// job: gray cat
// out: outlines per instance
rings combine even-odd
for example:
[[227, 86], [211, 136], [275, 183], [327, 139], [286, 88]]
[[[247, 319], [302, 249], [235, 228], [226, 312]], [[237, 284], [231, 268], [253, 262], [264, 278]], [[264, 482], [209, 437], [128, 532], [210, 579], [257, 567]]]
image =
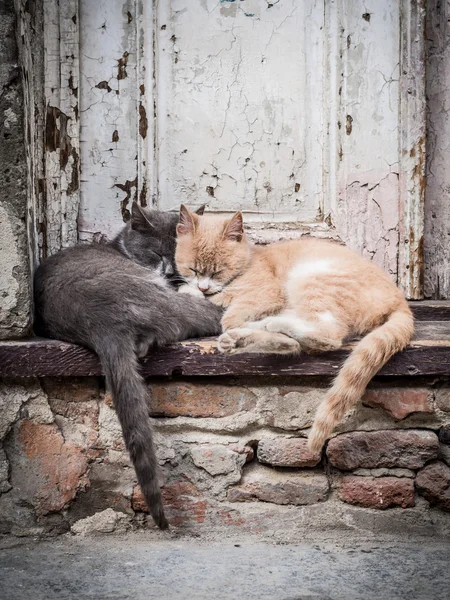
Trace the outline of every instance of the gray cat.
[[36, 334], [82, 345], [95, 351], [99, 356], [121, 425], [126, 445], [131, 457], [143, 494], [156, 524], [162, 529], [167, 528], [157, 476], [157, 466], [148, 415], [146, 386], [138, 370], [138, 357], [145, 356], [150, 347], [163, 345], [187, 338], [220, 334], [221, 309], [204, 299], [177, 293], [176, 285], [181, 282], [174, 265], [175, 240], [178, 215], [146, 210], [134, 203], [130, 221], [114, 241], [108, 244], [82, 245], [62, 251], [44, 261], [35, 272], [34, 286], [36, 315], [35, 328]]

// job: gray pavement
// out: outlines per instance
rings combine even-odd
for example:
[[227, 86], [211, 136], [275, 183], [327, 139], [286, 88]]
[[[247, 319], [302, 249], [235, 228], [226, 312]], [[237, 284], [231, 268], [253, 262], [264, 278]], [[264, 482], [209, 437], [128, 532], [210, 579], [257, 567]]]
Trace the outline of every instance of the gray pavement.
[[405, 542], [364, 542], [343, 537], [341, 541], [281, 545], [252, 539], [224, 539], [223, 543], [188, 538], [172, 539], [151, 539], [142, 532], [124, 535], [114, 535], [92, 538], [64, 538], [36, 543], [23, 540], [14, 546], [0, 550], [0, 600], [104, 600], [150, 600], [155, 599], [232, 600], [242, 598], [249, 600], [359, 599], [396, 600], [450, 600], [450, 542], [419, 539]]

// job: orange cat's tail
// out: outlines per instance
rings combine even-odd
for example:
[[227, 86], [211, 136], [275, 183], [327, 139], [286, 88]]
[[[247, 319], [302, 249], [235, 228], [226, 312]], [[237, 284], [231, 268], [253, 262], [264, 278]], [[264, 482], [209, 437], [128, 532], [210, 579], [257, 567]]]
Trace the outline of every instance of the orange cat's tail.
[[391, 314], [385, 323], [368, 334], [358, 343], [343, 365], [332, 387], [319, 407], [308, 439], [308, 447], [314, 451], [319, 451], [336, 426], [341, 422], [345, 414], [360, 400], [369, 382], [378, 371], [395, 353], [404, 349], [412, 337], [414, 330], [414, 325], [412, 313], [406, 303]]

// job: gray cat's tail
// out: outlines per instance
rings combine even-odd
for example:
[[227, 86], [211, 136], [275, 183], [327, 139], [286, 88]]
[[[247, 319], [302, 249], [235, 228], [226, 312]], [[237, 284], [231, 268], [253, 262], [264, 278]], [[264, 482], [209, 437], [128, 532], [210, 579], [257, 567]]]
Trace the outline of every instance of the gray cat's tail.
[[146, 401], [147, 391], [144, 380], [139, 373], [136, 352], [133, 344], [125, 339], [117, 340], [103, 338], [96, 351], [101, 361], [106, 377], [108, 387], [112, 395], [116, 411], [121, 425], [125, 443], [130, 455], [141, 489], [150, 512], [157, 526], [161, 529], [167, 529], [169, 525], [165, 516], [157, 475], [158, 467], [154, 449], [152, 431], [150, 426], [148, 410]]

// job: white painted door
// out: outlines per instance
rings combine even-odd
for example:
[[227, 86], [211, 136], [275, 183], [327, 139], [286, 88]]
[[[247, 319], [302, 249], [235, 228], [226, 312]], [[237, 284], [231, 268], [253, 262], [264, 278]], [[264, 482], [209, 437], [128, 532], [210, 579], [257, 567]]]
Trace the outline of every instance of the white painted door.
[[160, 206], [170, 208], [182, 201], [194, 206], [207, 201], [210, 210], [221, 211], [245, 210], [248, 219], [314, 222], [323, 218], [323, 184], [322, 180], [324, 128], [327, 122], [321, 108], [326, 78], [318, 69], [323, 63], [324, 39], [324, 8], [322, 0], [285, 0], [271, 6], [258, 0], [234, 2], [173, 0], [159, 4], [156, 14], [157, 84], [157, 186]]
[[425, 102], [423, 72], [423, 11], [419, 0], [162, 0], [154, 2], [138, 0], [79, 0], [79, 117], [81, 174], [78, 234], [83, 241], [102, 233], [110, 237], [121, 227], [132, 200], [175, 211], [182, 201], [193, 208], [207, 202], [209, 210], [226, 213], [242, 209], [255, 237], [261, 241], [308, 234], [338, 237], [377, 263], [401, 283], [412, 298], [422, 294], [422, 235]]

